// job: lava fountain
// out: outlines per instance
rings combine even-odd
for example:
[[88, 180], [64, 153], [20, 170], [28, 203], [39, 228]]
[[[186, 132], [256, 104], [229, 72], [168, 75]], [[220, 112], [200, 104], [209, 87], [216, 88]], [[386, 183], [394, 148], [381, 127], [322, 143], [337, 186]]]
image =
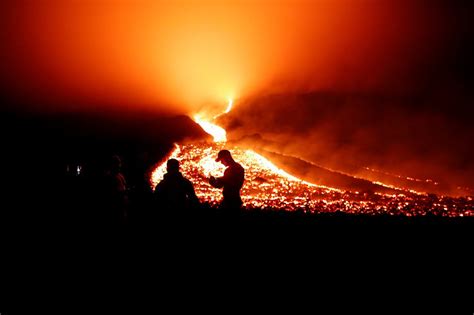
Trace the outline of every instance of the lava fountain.
[[[289, 174], [276, 166], [266, 158], [251, 150], [234, 146], [228, 147], [225, 129], [215, 124], [216, 118], [231, 111], [234, 102], [229, 98], [226, 110], [211, 119], [200, 113], [193, 116], [194, 120], [209, 134], [213, 137], [214, 143], [203, 142], [183, 145], [177, 144], [167, 158], [174, 158], [180, 161], [182, 174], [193, 183], [198, 197], [200, 201], [214, 206], [218, 204], [222, 196], [221, 190], [213, 188], [208, 182], [210, 176], [222, 176], [225, 169], [223, 165], [215, 161], [218, 151], [224, 148], [228, 149], [236, 161], [240, 163], [245, 169], [245, 181], [242, 190], [242, 198], [247, 209], [257, 208], [262, 209], [302, 210], [306, 212], [336, 212], [341, 211], [346, 213], [404, 215], [408, 216], [432, 214], [444, 216], [474, 216], [474, 201], [470, 198], [463, 200], [456, 198], [415, 193], [401, 189], [399, 194], [394, 195], [377, 193], [371, 194], [347, 191], [322, 186], [307, 182]], [[166, 164], [164, 160], [153, 172], [150, 180], [153, 187], [161, 180], [166, 172]]]

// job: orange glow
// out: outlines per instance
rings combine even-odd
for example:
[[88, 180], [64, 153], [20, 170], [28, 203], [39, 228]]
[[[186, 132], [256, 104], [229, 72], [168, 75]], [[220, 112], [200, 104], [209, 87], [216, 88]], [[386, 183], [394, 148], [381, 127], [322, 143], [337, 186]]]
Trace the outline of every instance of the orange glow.
[[215, 155], [211, 155], [216, 152], [213, 152], [211, 146], [208, 150], [204, 150], [204, 156], [197, 162], [197, 166], [201, 173], [207, 178], [211, 176], [217, 177], [222, 176], [225, 170], [225, 167], [220, 163], [215, 161]]
[[214, 137], [214, 142], [226, 142], [227, 140], [226, 135], [226, 131], [222, 128], [205, 120], [204, 120], [197, 115], [195, 117], [194, 115], [194, 120], [209, 134]]
[[225, 111], [224, 110], [224, 114], [229, 113], [231, 110], [233, 105], [233, 101], [230, 97], [228, 100], [228, 105]]
[[[245, 150], [236, 147], [231, 150], [233, 156], [247, 171], [247, 177], [251, 177], [269, 182], [267, 189], [261, 192], [252, 184], [243, 186], [244, 200], [255, 206], [264, 206], [269, 197], [279, 201], [278, 205], [287, 207], [294, 203], [301, 206], [304, 201], [297, 198], [295, 193], [305, 189], [316, 189], [328, 192], [338, 190], [309, 183], [295, 177], [280, 169], [264, 157], [251, 150]], [[167, 158], [175, 158], [181, 161], [181, 169], [186, 176], [198, 178], [195, 183], [198, 196], [203, 200], [215, 203], [219, 202], [221, 191], [216, 189], [211, 189], [206, 182], [211, 175], [217, 177], [222, 176], [225, 170], [224, 165], [215, 161], [218, 151], [224, 148], [226, 140], [226, 133], [224, 129], [202, 118], [202, 114], [195, 114], [195, 120], [205, 131], [213, 136], [217, 145], [210, 145], [206, 144], [181, 146], [177, 145]], [[156, 186], [166, 172], [166, 163], [164, 162], [153, 171], [151, 178], [151, 186]], [[232, 110], [233, 100], [229, 98], [227, 108], [221, 113], [214, 116], [212, 120]], [[278, 204], [269, 201], [274, 207]]]
[[[277, 0], [234, 1], [196, 0], [168, 1], [164, 0], [78, 1], [49, 0], [45, 1], [14, 1], [6, 12], [15, 13], [1, 17], [2, 29], [10, 30], [1, 51], [8, 57], [1, 60], [10, 72], [9, 81], [47, 100], [73, 100], [82, 105], [93, 102], [153, 107], [168, 103], [167, 109], [182, 112], [194, 112], [206, 102], [215, 102], [230, 95], [248, 96], [263, 89], [320, 89], [352, 86], [352, 81], [360, 83], [359, 76], [366, 78], [365, 73], [348, 73], [360, 69], [366, 69], [375, 78], [383, 72], [391, 73], [401, 65], [386, 61], [387, 56], [394, 56], [394, 62], [406, 56], [407, 47], [414, 47], [424, 30], [416, 5], [398, 6], [394, 3], [374, 4], [370, 1], [355, 0], [311, 1]], [[341, 64], [347, 71], [341, 72]]]
[[213, 136], [214, 142], [226, 142], [227, 140], [226, 135], [226, 131], [221, 127], [211, 122], [219, 117], [225, 113], [229, 113], [232, 108], [233, 100], [229, 97], [227, 107], [224, 112], [216, 115], [214, 115], [212, 119], [207, 118], [205, 113], [201, 113], [195, 114], [193, 118], [194, 118], [195, 122], [199, 124], [207, 133]]
[[[245, 181], [242, 190], [242, 198], [246, 207], [263, 209], [268, 208], [291, 210], [304, 210], [308, 212], [326, 212], [343, 211], [349, 213], [404, 215], [409, 216], [433, 213], [443, 216], [474, 216], [474, 212], [469, 205], [452, 198], [430, 196], [414, 191], [392, 187], [400, 192], [396, 194], [362, 194], [357, 191], [351, 192], [313, 184], [302, 180], [280, 169], [267, 159], [251, 150], [234, 147], [229, 149], [234, 159], [240, 163], [246, 171]], [[168, 158], [178, 158], [184, 176], [193, 182], [198, 198], [203, 202], [216, 205], [220, 202], [222, 194], [221, 190], [213, 188], [208, 184], [208, 180], [211, 175], [217, 177], [223, 175], [225, 168], [222, 164], [215, 161], [218, 151], [226, 147], [225, 130], [220, 127], [209, 122], [196, 120], [207, 132], [214, 132], [214, 144], [201, 143], [197, 144], [177, 145]], [[156, 186], [166, 172], [166, 163], [162, 162], [153, 172], [150, 180], [152, 187]], [[229, 98], [226, 114], [232, 107], [232, 100]], [[384, 183], [373, 182], [377, 184], [390, 187]], [[218, 117], [223, 114], [218, 114], [213, 117]]]
[[[358, 214], [423, 216], [429, 213], [442, 216], [474, 216], [472, 201], [466, 202], [455, 198], [430, 196], [410, 193], [409, 191], [402, 191], [398, 194], [378, 194], [368, 195], [358, 192], [344, 191], [316, 185], [301, 180], [279, 169], [266, 159], [252, 151], [235, 147], [229, 148], [235, 160], [242, 164], [246, 171], [246, 175], [242, 195], [245, 207], [263, 209], [272, 208], [289, 210], [302, 210], [310, 212], [336, 212], [341, 211], [347, 213]], [[182, 174], [193, 182], [199, 201], [215, 205], [222, 199], [222, 191], [211, 187], [208, 183], [209, 175], [221, 176], [224, 170], [224, 166], [214, 161], [218, 151], [224, 147], [224, 143], [210, 144], [201, 143], [181, 145], [172, 152], [171, 156], [180, 160]], [[165, 171], [164, 163], [155, 169], [150, 183], [153, 187], [158, 183]]]
[[[300, 199], [297, 195], [311, 192], [324, 195], [333, 192], [343, 192], [338, 190], [315, 185], [301, 180], [289, 174], [278, 168], [265, 158], [251, 150], [247, 150], [239, 148], [234, 148], [230, 150], [233, 156], [246, 170], [246, 180], [242, 192], [243, 198], [249, 206], [277, 206], [288, 207], [303, 206], [306, 198]], [[200, 199], [215, 204], [221, 199], [222, 194], [221, 190], [212, 188], [207, 181], [210, 175], [217, 176], [222, 176], [225, 168], [222, 164], [214, 161], [218, 151], [224, 147], [223, 143], [213, 144], [199, 144], [181, 145], [174, 150], [170, 157], [177, 158], [181, 163], [181, 170], [186, 177], [192, 179], [197, 194]], [[154, 187], [165, 174], [166, 163], [162, 163], [153, 173], [150, 184]]]
[[[164, 178], [164, 174], [166, 174], [167, 170], [167, 165], [166, 161], [162, 163], [153, 171], [153, 172], [150, 180], [155, 188], [156, 184]], [[175, 147], [169, 155], [167, 159], [173, 159], [171, 158], [177, 159], [180, 153], [180, 148], [176, 143]]]

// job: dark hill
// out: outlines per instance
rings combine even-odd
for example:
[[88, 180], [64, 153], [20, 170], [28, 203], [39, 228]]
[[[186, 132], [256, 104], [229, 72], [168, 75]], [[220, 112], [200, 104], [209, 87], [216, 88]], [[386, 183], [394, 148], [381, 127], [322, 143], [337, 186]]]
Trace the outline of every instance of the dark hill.
[[44, 198], [48, 204], [56, 194], [60, 194], [64, 187], [64, 179], [72, 175], [77, 176], [79, 168], [82, 176], [93, 178], [104, 173], [106, 166], [112, 155], [119, 155], [122, 159], [124, 173], [130, 186], [141, 185], [151, 167], [163, 158], [171, 148], [174, 142], [210, 140], [209, 136], [196, 123], [186, 116], [169, 116], [137, 113], [119, 114], [63, 114], [14, 113], [8, 111], [0, 116], [0, 131], [3, 136], [1, 163], [6, 170], [3, 174], [3, 183], [6, 188], [5, 195], [14, 197], [17, 201], [25, 201], [25, 193], [34, 204], [34, 198]]

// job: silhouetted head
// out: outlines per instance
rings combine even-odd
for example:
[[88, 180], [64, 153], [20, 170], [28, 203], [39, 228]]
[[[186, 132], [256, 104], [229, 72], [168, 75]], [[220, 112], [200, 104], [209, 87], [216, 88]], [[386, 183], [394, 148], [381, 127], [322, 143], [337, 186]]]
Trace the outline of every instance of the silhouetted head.
[[233, 162], [233, 159], [231, 155], [230, 151], [226, 150], [221, 150], [220, 152], [219, 150], [218, 156], [216, 160], [216, 162], [220, 162], [226, 166], [230, 165], [231, 162]]
[[122, 162], [119, 156], [117, 155], [115, 155], [111, 157], [110, 164], [110, 170], [113, 172], [119, 172], [121, 168], [122, 164]]
[[167, 169], [168, 173], [175, 173], [179, 172], [179, 161], [175, 159], [169, 159], [167, 162]]

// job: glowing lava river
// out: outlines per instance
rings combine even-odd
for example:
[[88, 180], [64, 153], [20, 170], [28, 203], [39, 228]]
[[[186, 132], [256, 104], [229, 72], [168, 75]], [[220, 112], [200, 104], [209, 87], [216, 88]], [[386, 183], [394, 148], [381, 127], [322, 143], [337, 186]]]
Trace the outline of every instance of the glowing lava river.
[[[461, 198], [456, 198], [418, 193], [402, 190], [396, 194], [382, 194], [378, 193], [366, 194], [316, 185], [299, 179], [278, 168], [264, 157], [251, 150], [243, 148], [226, 146], [226, 133], [224, 129], [211, 122], [220, 115], [215, 116], [210, 120], [206, 120], [197, 115], [193, 118], [208, 133], [214, 137], [214, 143], [201, 143], [177, 145], [167, 158], [175, 158], [180, 161], [182, 174], [193, 183], [198, 197], [204, 203], [208, 203], [213, 206], [218, 204], [222, 196], [222, 191], [211, 187], [208, 183], [209, 176], [223, 176], [224, 166], [215, 161], [218, 151], [224, 148], [230, 150], [234, 159], [245, 168], [245, 182], [241, 192], [244, 205], [247, 209], [275, 209], [292, 211], [299, 210], [312, 213], [325, 212], [341, 212], [355, 214], [379, 214], [413, 216], [433, 215], [454, 217], [463, 216], [474, 216], [474, 202], [471, 197]], [[165, 159], [153, 172], [150, 180], [153, 187], [162, 179], [166, 171]], [[232, 103], [230, 99], [226, 112], [231, 110]]]

